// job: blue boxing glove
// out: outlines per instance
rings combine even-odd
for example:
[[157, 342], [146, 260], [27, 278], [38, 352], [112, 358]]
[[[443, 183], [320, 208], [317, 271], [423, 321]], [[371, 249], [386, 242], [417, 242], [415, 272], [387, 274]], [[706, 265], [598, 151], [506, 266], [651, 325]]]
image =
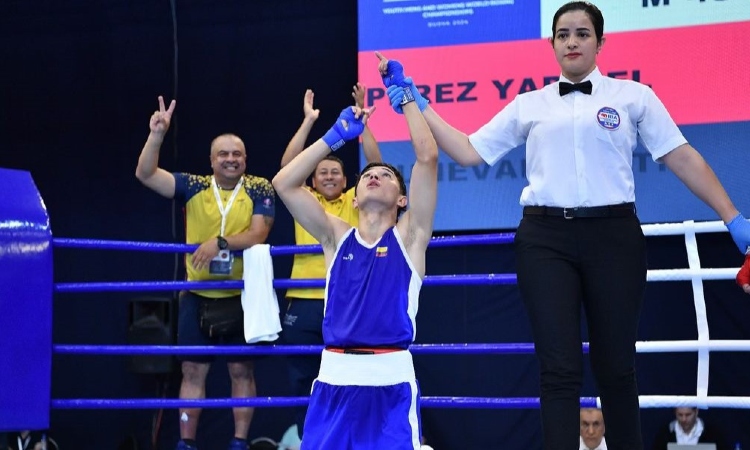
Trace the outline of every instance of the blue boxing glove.
[[402, 105], [411, 101], [415, 101], [421, 113], [427, 107], [428, 101], [420, 94], [411, 77], [406, 77], [404, 80], [404, 87], [392, 86], [387, 89], [387, 93], [393, 110], [399, 114], [403, 114]]
[[356, 138], [360, 136], [364, 129], [364, 122], [363, 124], [364, 113], [357, 118], [352, 106], [343, 109], [335, 123], [323, 137], [323, 141], [334, 151], [338, 150], [345, 142]]
[[388, 88], [392, 86], [400, 86], [404, 87], [404, 82], [405, 78], [404, 73], [404, 67], [399, 61], [395, 60], [388, 60], [386, 72], [385, 74], [381, 74], [384, 86]]
[[731, 236], [741, 253], [746, 254], [750, 245], [750, 222], [741, 215], [743, 214], [739, 214], [726, 225]]

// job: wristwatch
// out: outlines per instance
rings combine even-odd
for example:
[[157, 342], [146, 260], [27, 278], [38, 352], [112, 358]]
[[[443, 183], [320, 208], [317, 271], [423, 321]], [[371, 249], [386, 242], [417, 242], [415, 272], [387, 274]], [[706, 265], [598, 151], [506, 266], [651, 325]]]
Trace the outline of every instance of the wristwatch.
[[227, 249], [229, 245], [227, 240], [223, 237], [219, 236], [218, 238], [217, 236], [217, 245], [219, 249], [219, 250], [223, 250]]
[[416, 101], [415, 100], [415, 98], [411, 91], [409, 87], [408, 86], [402, 89], [404, 89], [404, 95], [400, 103], [400, 105], [404, 105], [408, 103]]

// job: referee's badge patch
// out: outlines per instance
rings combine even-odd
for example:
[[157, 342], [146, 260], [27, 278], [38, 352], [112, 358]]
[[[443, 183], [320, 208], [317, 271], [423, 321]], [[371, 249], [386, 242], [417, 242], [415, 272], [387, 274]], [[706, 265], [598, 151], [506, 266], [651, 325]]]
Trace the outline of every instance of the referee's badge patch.
[[599, 124], [604, 128], [608, 130], [615, 130], [619, 127], [620, 123], [620, 116], [618, 112], [613, 108], [607, 107], [602, 107], [597, 113], [597, 120]]

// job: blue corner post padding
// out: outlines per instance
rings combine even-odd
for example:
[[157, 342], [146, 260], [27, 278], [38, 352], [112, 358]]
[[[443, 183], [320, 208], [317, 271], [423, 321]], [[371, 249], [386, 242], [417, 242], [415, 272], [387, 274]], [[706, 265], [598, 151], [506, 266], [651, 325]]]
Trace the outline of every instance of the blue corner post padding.
[[52, 336], [52, 238], [48, 215], [41, 196], [28, 172], [0, 168], [0, 262], [0, 431], [49, 429], [51, 378]]

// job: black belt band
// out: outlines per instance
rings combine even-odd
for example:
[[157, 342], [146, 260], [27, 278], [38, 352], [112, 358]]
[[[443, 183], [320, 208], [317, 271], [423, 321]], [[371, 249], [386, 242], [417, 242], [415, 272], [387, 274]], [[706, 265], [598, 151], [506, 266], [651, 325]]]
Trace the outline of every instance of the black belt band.
[[619, 217], [631, 217], [636, 215], [635, 203], [624, 203], [620, 204], [592, 207], [574, 207], [568, 208], [537, 206], [525, 206], [523, 209], [524, 216], [529, 215], [558, 217], [562, 217], [567, 219], [580, 218], [596, 218]]

